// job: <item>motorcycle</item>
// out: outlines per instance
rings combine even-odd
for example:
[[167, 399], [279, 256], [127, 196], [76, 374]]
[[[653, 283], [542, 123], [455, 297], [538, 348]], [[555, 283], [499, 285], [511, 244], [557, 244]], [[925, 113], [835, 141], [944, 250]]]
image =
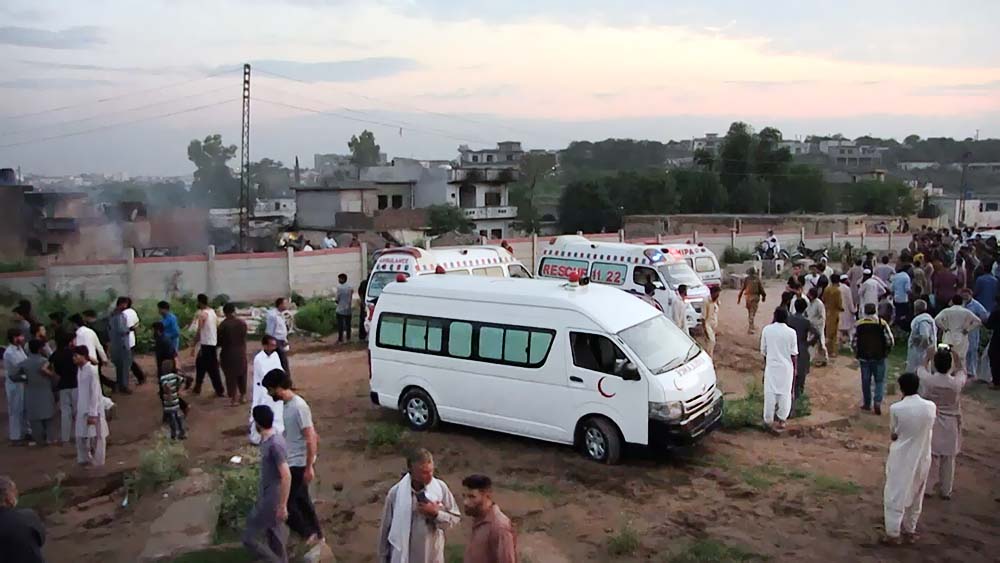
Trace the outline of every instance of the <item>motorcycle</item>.
[[791, 257], [795, 260], [808, 259], [818, 263], [821, 259], [829, 260], [828, 248], [824, 247], [817, 249], [810, 249], [804, 245], [804, 241], [800, 241], [796, 249], [796, 253]]
[[779, 259], [782, 260], [790, 260], [791, 258], [788, 252], [781, 248], [775, 257], [773, 250], [768, 247], [768, 241], [764, 240], [757, 245], [753, 255], [754, 259], [758, 261]]

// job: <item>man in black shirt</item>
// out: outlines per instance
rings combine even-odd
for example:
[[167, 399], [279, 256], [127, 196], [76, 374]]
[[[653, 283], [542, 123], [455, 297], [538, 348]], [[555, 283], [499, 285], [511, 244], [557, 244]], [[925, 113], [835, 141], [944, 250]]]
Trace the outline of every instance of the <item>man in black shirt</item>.
[[50, 367], [58, 377], [57, 388], [61, 416], [60, 420], [61, 440], [64, 445], [73, 444], [75, 424], [75, 414], [77, 402], [77, 376], [78, 368], [73, 361], [73, 353], [72, 349], [73, 335], [65, 332], [57, 332], [56, 337], [56, 349], [49, 358]]
[[43, 524], [34, 511], [27, 509], [16, 509], [18, 493], [15, 483], [8, 477], [0, 475], [0, 551], [4, 562], [8, 561], [12, 563], [44, 563], [41, 549], [45, 539], [45, 532]]

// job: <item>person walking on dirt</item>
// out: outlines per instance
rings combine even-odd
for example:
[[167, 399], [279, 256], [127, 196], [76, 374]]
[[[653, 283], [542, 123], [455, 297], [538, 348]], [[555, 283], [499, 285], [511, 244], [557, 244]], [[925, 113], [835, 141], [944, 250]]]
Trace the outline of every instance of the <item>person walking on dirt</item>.
[[230, 399], [231, 406], [245, 403], [247, 370], [247, 345], [246, 338], [248, 330], [246, 323], [236, 316], [236, 306], [232, 303], [227, 303], [223, 308], [225, 319], [220, 323], [218, 333], [218, 342], [220, 349], [220, 364], [225, 377], [227, 393]]
[[19, 328], [10, 328], [7, 332], [8, 345], [3, 353], [4, 383], [7, 406], [9, 439], [11, 445], [22, 444], [30, 432], [29, 424], [24, 406], [26, 385], [24, 379], [15, 375], [21, 363], [28, 357], [24, 350], [25, 336]]
[[884, 499], [885, 538], [883, 542], [890, 545], [899, 545], [903, 539], [909, 542], [917, 541], [916, 528], [921, 513], [924, 494], [932, 460], [932, 432], [936, 418], [936, 408], [933, 402], [925, 400], [918, 395], [920, 380], [916, 374], [908, 372], [901, 375], [897, 381], [904, 398], [890, 407], [890, 421], [891, 441], [886, 466], [886, 480], [883, 493]]
[[180, 402], [180, 394], [183, 381], [183, 377], [177, 373], [175, 361], [171, 359], [164, 359], [158, 370], [159, 374], [159, 394], [164, 418], [169, 426], [172, 440], [179, 439], [186, 440], [186, 433], [183, 414]]
[[[163, 334], [172, 344], [175, 352], [179, 352], [180, 334], [180, 329], [178, 320], [175, 314], [171, 312], [169, 302], [161, 300], [158, 304], [158, 310], [160, 315], [163, 328]], [[159, 367], [159, 363], [156, 365]]]
[[338, 343], [344, 343], [350, 341], [351, 337], [351, 325], [353, 306], [354, 288], [346, 282], [349, 280], [347, 275], [342, 273], [338, 277], [339, 285], [336, 290], [336, 315], [338, 331]]
[[822, 366], [827, 364], [829, 360], [829, 353], [827, 348], [825, 335], [826, 319], [826, 307], [823, 301], [819, 298], [817, 289], [813, 288], [808, 291], [809, 304], [807, 308], [806, 315], [813, 327], [820, 336], [814, 347], [816, 353], [818, 365]]
[[954, 360], [952, 350], [942, 348], [937, 350], [930, 362], [918, 370], [917, 374], [920, 379], [919, 395], [923, 398], [933, 402], [938, 410], [933, 428], [931, 448], [932, 458], [928, 486], [946, 500], [950, 499], [953, 491], [955, 463], [961, 448], [961, 394], [968, 377], [967, 373], [960, 369], [953, 370]]
[[251, 411], [249, 433], [250, 442], [256, 444], [260, 443], [260, 436], [257, 432], [252, 415], [253, 408], [262, 405], [268, 406], [275, 415], [274, 423], [276, 431], [281, 435], [284, 429], [282, 403], [275, 401], [271, 398], [263, 384], [264, 377], [273, 371], [283, 371], [277, 352], [277, 342], [272, 336], [266, 335], [262, 338], [262, 348], [253, 359], [253, 386], [251, 390]]
[[129, 331], [128, 339], [130, 351], [130, 355], [133, 359], [130, 365], [130, 370], [139, 385], [145, 384], [146, 376], [138, 362], [134, 361], [134, 350], [136, 343], [136, 333], [140, 324], [140, 319], [133, 306], [133, 301], [130, 297], [126, 297], [126, 307], [123, 312]]
[[838, 326], [840, 339], [848, 343], [852, 340], [857, 311], [851, 288], [846, 274], [840, 277], [839, 290], [841, 294], [842, 311], [839, 316], [839, 321]]
[[[791, 410], [795, 366], [799, 352], [796, 332], [786, 324], [788, 317], [787, 310], [779, 308], [774, 311], [773, 322], [764, 328], [761, 335], [760, 350], [765, 359], [763, 420], [765, 428], [769, 430], [773, 427], [779, 432], [784, 430], [786, 422]], [[776, 414], [778, 423], [773, 422]]]
[[[852, 347], [859, 362], [861, 374], [863, 405], [859, 408], [866, 411], [873, 409], [876, 415], [881, 415], [881, 407], [885, 386], [886, 359], [894, 344], [894, 339], [891, 329], [888, 324], [877, 316], [877, 307], [873, 304], [866, 304], [864, 311], [864, 316], [857, 324], [855, 331], [855, 336]], [[874, 404], [872, 394], [872, 385], [874, 381]]]
[[288, 327], [283, 313], [288, 309], [288, 300], [283, 297], [279, 297], [275, 302], [274, 308], [268, 310], [265, 322], [265, 334], [274, 338], [277, 344], [277, 354], [280, 361], [281, 367], [286, 373], [291, 374], [285, 350], [287, 346], [288, 331]]
[[382, 515], [377, 548], [377, 563], [444, 563], [445, 531], [458, 525], [460, 521], [460, 509], [452, 493], [444, 482], [434, 477], [434, 457], [425, 449], [419, 449], [407, 456], [407, 473], [389, 490]]
[[750, 268], [747, 272], [747, 276], [739, 293], [737, 299], [737, 305], [745, 297], [748, 316], [748, 334], [755, 334], [755, 318], [760, 302], [766, 302], [766, 295], [762, 282], [758, 276], [755, 268]]
[[825, 337], [827, 350], [832, 352], [834, 356], [838, 355], [840, 350], [839, 343], [839, 333], [840, 315], [844, 311], [843, 294], [840, 289], [840, 276], [836, 274], [830, 277], [830, 286], [824, 291], [822, 300], [826, 309], [825, 324]]
[[257, 499], [246, 521], [246, 527], [242, 535], [242, 543], [246, 549], [252, 553], [256, 560], [271, 563], [287, 563], [288, 559], [286, 547], [288, 532], [283, 524], [288, 517], [287, 507], [291, 486], [291, 475], [286, 456], [286, 444], [281, 434], [274, 429], [275, 415], [267, 405], [259, 405], [253, 408], [252, 415], [256, 430], [261, 437], [260, 446], [260, 472]]
[[217, 350], [218, 338], [218, 319], [215, 311], [209, 304], [207, 295], [200, 293], [197, 297], [198, 312], [196, 316], [197, 325], [196, 344], [192, 349], [192, 356], [196, 356], [196, 377], [193, 392], [196, 395], [200, 394], [206, 373], [209, 377], [216, 397], [224, 397], [225, 395], [220, 373]]
[[74, 350], [73, 360], [79, 369], [77, 377], [78, 389], [75, 426], [78, 464], [98, 468], [105, 464], [107, 439], [109, 431], [106, 419], [103, 396], [96, 368], [90, 361], [90, 351], [84, 346], [77, 346]]
[[908, 340], [908, 346], [906, 366], [906, 371], [914, 372], [925, 363], [927, 357], [937, 348], [937, 328], [933, 317], [927, 312], [928, 306], [926, 301], [919, 299], [914, 302], [914, 317], [910, 324], [910, 334]]
[[848, 285], [852, 293], [852, 302], [857, 305], [859, 302], [859, 297], [860, 285], [863, 280], [863, 274], [862, 259], [858, 257], [855, 261], [853, 266], [848, 270], [846, 274]]
[[[969, 344], [964, 363], [966, 372], [969, 378], [976, 378], [980, 370], [980, 354], [981, 326], [971, 330], [968, 335]], [[989, 312], [984, 305], [974, 298], [972, 290], [966, 288], [959, 292], [965, 307], [979, 318], [981, 323], [985, 324], [989, 317]]]
[[936, 325], [942, 332], [941, 342], [950, 346], [956, 353], [958, 360], [957, 368], [965, 369], [966, 356], [970, 347], [970, 333], [981, 326], [982, 322], [979, 316], [966, 308], [961, 295], [954, 295], [949, 306], [938, 313], [935, 319]]
[[291, 474], [291, 485], [288, 500], [288, 527], [311, 546], [323, 539], [323, 533], [312, 502], [309, 495], [309, 485], [315, 478], [314, 465], [318, 452], [318, 435], [314, 427], [310, 408], [306, 401], [291, 390], [291, 381], [287, 374], [278, 370], [273, 370], [266, 375], [262, 383], [268, 394], [276, 402], [281, 402], [285, 441], [287, 450], [287, 461]]
[[796, 333], [797, 347], [799, 353], [797, 357], [793, 390], [793, 401], [804, 393], [806, 378], [809, 372], [811, 365], [810, 347], [819, 340], [819, 334], [809, 321], [805, 314], [808, 304], [803, 300], [794, 301], [795, 314], [789, 316], [786, 322]]
[[706, 340], [705, 349], [710, 357], [714, 357], [714, 350], [717, 342], [716, 337], [716, 333], [718, 322], [719, 299], [721, 294], [721, 289], [717, 286], [712, 286], [710, 290], [710, 299], [705, 303], [703, 324]]
[[108, 353], [115, 368], [117, 391], [124, 394], [131, 394], [129, 387], [129, 380], [131, 372], [131, 365], [133, 361], [131, 348], [129, 346], [129, 338], [131, 331], [128, 324], [128, 320], [124, 312], [128, 307], [128, 297], [119, 297], [114, 310], [108, 318], [109, 332]]
[[511, 521], [500, 509], [493, 499], [492, 479], [484, 475], [470, 475], [464, 479], [462, 483], [465, 490], [463, 494], [463, 506], [465, 514], [473, 518], [472, 532], [465, 549], [463, 563], [517, 563], [516, 538]]

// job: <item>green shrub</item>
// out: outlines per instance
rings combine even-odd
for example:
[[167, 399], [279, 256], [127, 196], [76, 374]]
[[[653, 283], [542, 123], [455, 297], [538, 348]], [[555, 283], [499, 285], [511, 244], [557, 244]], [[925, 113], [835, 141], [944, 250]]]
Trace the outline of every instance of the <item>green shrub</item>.
[[609, 554], [614, 557], [633, 555], [640, 548], [640, 540], [637, 532], [632, 528], [630, 524], [626, 524], [625, 526], [615, 533], [608, 536], [607, 543], [607, 549]]
[[681, 551], [669, 557], [669, 563], [741, 563], [755, 561], [763, 561], [768, 559], [761, 555], [750, 552], [738, 547], [728, 545], [722, 542], [710, 539], [701, 539], [688, 545]]
[[749, 251], [741, 249], [731, 246], [727, 246], [725, 249], [721, 258], [723, 264], [736, 264], [748, 261], [753, 258], [753, 253]]
[[794, 400], [792, 411], [792, 416], [798, 418], [808, 416], [812, 413], [811, 406], [811, 402], [807, 393], [803, 393]]
[[210, 300], [210, 306], [217, 309], [222, 307], [226, 304], [231, 301], [230, 297], [226, 294], [218, 294]]
[[218, 531], [222, 533], [239, 533], [244, 529], [246, 518], [257, 499], [259, 476], [259, 464], [253, 464], [224, 469], [220, 476], [222, 495], [218, 524]]
[[297, 291], [293, 291], [290, 296], [290, 300], [298, 307], [302, 307], [307, 303], [307, 299], [299, 293]]
[[33, 304], [33, 313], [39, 320], [47, 322], [48, 315], [54, 312], [65, 312], [67, 316], [89, 309], [93, 309], [99, 317], [108, 312], [113, 301], [118, 297], [114, 289], [109, 289], [101, 296], [89, 297], [82, 291], [75, 293], [51, 291], [45, 288], [38, 288], [36, 294], [31, 300]]
[[29, 258], [24, 258], [13, 261], [0, 261], [0, 273], [7, 273], [18, 272], [33, 271], [37, 269], [35, 261]]
[[[140, 319], [140, 325], [136, 332], [136, 353], [152, 353], [154, 342], [152, 332], [152, 324], [161, 319], [157, 305], [160, 299], [144, 299], [132, 303]], [[170, 300], [171, 310], [178, 319], [178, 323], [181, 328], [181, 348], [187, 347], [192, 340], [193, 331], [187, 329], [192, 323], [197, 311], [196, 300], [189, 296], [183, 296]]]
[[311, 300], [299, 308], [295, 316], [295, 327], [301, 330], [318, 334], [322, 336], [326, 336], [336, 332], [336, 303], [331, 300], [323, 298]]
[[402, 441], [406, 430], [403, 426], [394, 423], [376, 422], [367, 427], [367, 444], [369, 449], [377, 449], [385, 447], [395, 447]]
[[152, 448], [145, 451], [140, 455], [138, 468], [126, 479], [126, 485], [129, 491], [139, 496], [154, 490], [184, 475], [184, 463], [187, 457], [186, 451], [181, 443], [167, 438], [161, 433]]
[[729, 400], [724, 403], [722, 418], [722, 426], [726, 429], [737, 429], [746, 427], [757, 426], [761, 423], [763, 410], [763, 386], [759, 383], [755, 382], [747, 385], [747, 393], [745, 397], [739, 399]]

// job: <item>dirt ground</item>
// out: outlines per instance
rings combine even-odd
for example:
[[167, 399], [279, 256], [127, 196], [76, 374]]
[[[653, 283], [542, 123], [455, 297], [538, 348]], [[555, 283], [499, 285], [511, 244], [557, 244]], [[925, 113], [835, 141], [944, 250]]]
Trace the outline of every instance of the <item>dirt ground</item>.
[[[888, 440], [888, 416], [859, 415], [859, 378], [852, 359], [843, 355], [824, 368], [814, 368], [807, 383], [813, 409], [849, 418], [845, 427], [804, 428], [776, 438], [754, 429], [714, 433], [695, 448], [667, 453], [631, 448], [620, 466], [607, 467], [590, 462], [568, 447], [449, 425], [427, 434], [407, 434], [397, 447], [369, 449], [366, 437], [374, 425], [400, 423], [397, 414], [369, 404], [366, 355], [362, 348], [337, 349], [327, 342], [297, 347], [291, 359], [295, 383], [312, 407], [321, 441], [315, 497], [326, 535], [339, 561], [372, 561], [384, 495], [405, 468], [399, 452], [406, 445], [423, 445], [435, 454], [439, 474], [458, 494], [462, 477], [473, 472], [490, 474], [497, 484], [496, 499], [516, 524], [525, 561], [670, 561], [698, 540], [738, 547], [740, 555], [756, 554], [774, 561], [996, 561], [1000, 543], [1000, 400], [994, 392], [976, 388], [964, 401], [964, 449], [958, 461], [956, 493], [951, 501], [927, 499], [919, 526], [923, 535], [919, 546], [885, 548], [877, 544], [882, 524], [882, 487]], [[12, 475], [23, 491], [49, 491], [56, 474], [64, 473], [64, 509], [46, 516], [50, 534], [45, 553], [52, 562], [133, 562], [144, 545], [144, 532], [165, 501], [151, 494], [127, 509], [119, 508], [122, 476], [161, 430], [156, 390], [148, 384], [120, 402], [117, 419], [112, 422], [107, 469], [97, 476], [75, 468], [73, 448], [3, 448], [0, 473]], [[192, 466], [209, 467], [223, 462], [244, 445], [247, 410], [204, 396], [193, 398], [187, 446]], [[735, 291], [725, 291], [716, 364], [723, 389], [735, 396], [761, 374], [757, 338], [746, 335], [746, 309], [735, 304]], [[449, 532], [448, 544], [464, 544], [469, 526]], [[769, 318], [769, 305], [758, 314], [758, 327]], [[0, 417], [0, 432], [6, 435], [6, 411]], [[150, 358], [140, 359], [145, 370], [152, 371]]]

